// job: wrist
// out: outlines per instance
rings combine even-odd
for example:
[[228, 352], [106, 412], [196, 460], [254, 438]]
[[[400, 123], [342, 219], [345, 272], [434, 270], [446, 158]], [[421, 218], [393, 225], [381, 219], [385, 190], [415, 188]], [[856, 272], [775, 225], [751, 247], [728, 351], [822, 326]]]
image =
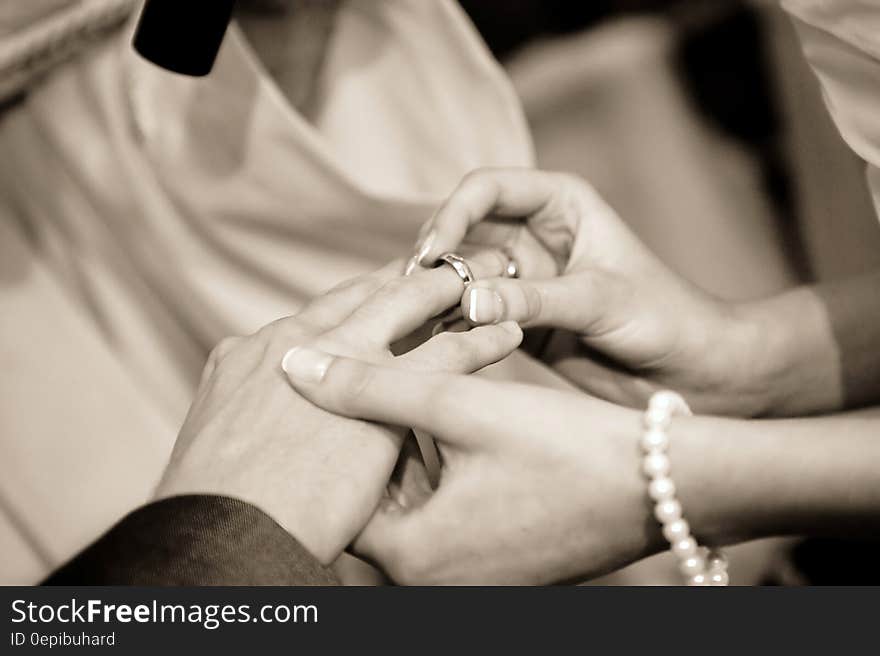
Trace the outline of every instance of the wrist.
[[684, 343], [690, 345], [686, 350], [689, 354], [685, 365], [689, 371], [685, 384], [681, 384], [674, 378], [668, 381], [671, 388], [685, 395], [688, 403], [695, 412], [727, 416], [757, 416], [765, 414], [769, 404], [768, 395], [773, 389], [766, 369], [773, 368], [766, 360], [775, 356], [775, 352], [768, 342], [778, 342], [780, 338], [770, 336], [763, 316], [754, 313], [750, 307], [710, 299], [704, 312], [685, 321], [688, 330]]
[[[331, 564], [342, 552], [354, 535], [341, 538], [343, 530], [337, 530], [329, 513], [323, 518], [310, 510], [318, 505], [286, 496], [276, 495], [269, 496], [256, 492], [257, 486], [230, 479], [221, 479], [203, 474], [204, 469], [189, 473], [179, 471], [167, 472], [153, 493], [153, 502], [175, 497], [198, 496], [214, 496], [234, 499], [249, 504], [273, 519], [278, 524], [324, 566]], [[309, 508], [305, 513], [300, 511], [305, 508]]]
[[[761, 487], [775, 476], [759, 477], [754, 468], [755, 462], [762, 462], [763, 445], [755, 431], [741, 430], [753, 422], [724, 418], [675, 415], [665, 431], [668, 442], [665, 452], [669, 460], [668, 477], [672, 479], [683, 517], [690, 526], [692, 535], [701, 545], [719, 547], [767, 535], [755, 520], [754, 508], [771, 506], [763, 496], [769, 492]], [[618, 439], [626, 448], [626, 464], [620, 468], [620, 484], [625, 486], [627, 503], [626, 522], [632, 529], [631, 536], [642, 557], [667, 550], [670, 546], [654, 513], [655, 502], [649, 495], [649, 480], [643, 471], [645, 448], [643, 442], [645, 427], [643, 411], [633, 411], [621, 425], [628, 427], [626, 439]]]
[[[670, 464], [668, 477], [672, 479], [675, 489], [673, 496], [680, 504], [681, 516], [690, 527], [690, 533], [699, 546], [720, 547], [757, 537], [749, 509], [739, 502], [748, 497], [731, 488], [725, 474], [729, 464], [743, 460], [731, 458], [730, 451], [733, 443], [726, 434], [720, 446], [715, 441], [718, 425], [706, 426], [703, 418], [675, 415], [665, 432], [669, 440], [666, 451]], [[650, 480], [645, 473], [645, 424], [644, 411], [627, 410], [614, 421], [618, 428], [611, 441], [618, 448], [619, 466], [615, 467], [614, 483], [606, 483], [609, 489], [608, 497], [617, 499], [614, 521], [618, 527], [627, 527], [616, 546], [621, 557], [617, 566], [672, 549], [671, 545], [654, 510], [659, 501], [651, 498]], [[586, 458], [596, 461], [595, 442], [590, 442], [584, 449]], [[595, 514], [594, 500], [588, 500], [580, 512], [586, 516]], [[743, 421], [705, 418], [710, 422], [739, 424]], [[595, 476], [594, 471], [584, 474]]]
[[793, 416], [840, 409], [843, 401], [839, 359], [826, 313], [817, 297], [807, 288], [801, 288], [766, 300], [740, 304], [731, 308], [729, 339], [735, 345], [731, 350], [737, 361], [730, 369], [736, 373], [734, 394], [741, 398], [739, 416]]
[[[609, 479], [605, 486], [610, 490], [616, 490], [616, 515], [614, 522], [628, 528], [622, 535], [623, 543], [622, 553], [626, 554], [624, 565], [663, 551], [669, 547], [662, 534], [661, 527], [654, 517], [654, 503], [648, 495], [648, 485], [642, 470], [642, 436], [644, 429], [643, 411], [614, 406], [618, 414], [612, 414], [608, 432], [610, 447], [616, 451], [616, 457], [611, 461], [619, 463], [605, 473]], [[595, 477], [596, 447], [594, 441], [584, 441], [584, 459], [587, 469], [584, 476]], [[584, 513], [594, 513], [595, 499], [585, 498], [586, 507]]]
[[749, 489], [749, 480], [738, 481], [737, 476], [746, 473], [738, 469], [742, 454], [724, 429], [742, 420], [698, 417], [675, 417], [669, 428], [671, 474], [686, 518], [696, 539], [706, 545], [716, 547], [725, 546], [757, 537], [748, 523], [748, 511], [741, 501], [751, 494], [738, 488]]

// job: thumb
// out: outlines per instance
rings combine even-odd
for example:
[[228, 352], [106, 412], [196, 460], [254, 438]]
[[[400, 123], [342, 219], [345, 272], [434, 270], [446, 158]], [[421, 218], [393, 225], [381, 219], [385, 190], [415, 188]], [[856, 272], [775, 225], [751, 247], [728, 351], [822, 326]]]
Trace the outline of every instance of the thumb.
[[592, 273], [581, 273], [545, 280], [529, 280], [502, 278], [480, 280], [470, 285], [462, 297], [462, 309], [465, 317], [474, 325], [492, 324], [504, 321], [515, 321], [523, 327], [546, 326], [581, 332], [589, 332], [590, 327], [608, 311], [611, 292], [604, 282], [607, 277]]

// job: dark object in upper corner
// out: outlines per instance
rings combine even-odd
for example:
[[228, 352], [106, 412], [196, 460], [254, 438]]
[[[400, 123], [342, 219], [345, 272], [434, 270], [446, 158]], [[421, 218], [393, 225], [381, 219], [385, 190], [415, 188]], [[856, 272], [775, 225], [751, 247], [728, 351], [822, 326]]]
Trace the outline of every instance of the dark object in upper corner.
[[147, 0], [139, 20], [133, 40], [134, 49], [149, 61], [172, 72], [194, 76], [203, 76], [210, 73], [232, 16], [235, 0]]

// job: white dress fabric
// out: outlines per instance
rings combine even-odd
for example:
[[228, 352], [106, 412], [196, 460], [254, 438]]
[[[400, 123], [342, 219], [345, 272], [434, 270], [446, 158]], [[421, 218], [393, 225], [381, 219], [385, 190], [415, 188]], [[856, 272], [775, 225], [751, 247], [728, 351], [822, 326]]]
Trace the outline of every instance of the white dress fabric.
[[804, 54], [819, 78], [828, 109], [843, 138], [851, 149], [866, 162], [866, 174], [875, 209], [880, 217], [880, 0], [783, 0], [782, 5], [792, 16], [803, 46]]
[[532, 146], [519, 104], [505, 77], [457, 5], [449, 0], [387, 0], [345, 3], [338, 17], [321, 80], [322, 103], [311, 123], [291, 108], [233, 25], [212, 74], [205, 78], [176, 77], [140, 59], [129, 47], [130, 31], [121, 32], [63, 67], [0, 119], [0, 426], [0, 582], [31, 582], [65, 559], [149, 495], [167, 457], [209, 349], [224, 335], [250, 333], [342, 280], [407, 254], [420, 226], [466, 172], [478, 166], [527, 166], [533, 163]]

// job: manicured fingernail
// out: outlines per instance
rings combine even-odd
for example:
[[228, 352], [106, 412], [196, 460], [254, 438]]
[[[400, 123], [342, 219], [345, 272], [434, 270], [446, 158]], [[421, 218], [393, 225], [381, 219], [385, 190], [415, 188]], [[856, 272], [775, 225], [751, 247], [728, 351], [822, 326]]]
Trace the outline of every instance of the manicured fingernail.
[[421, 242], [428, 233], [429, 231], [433, 229], [434, 217], [424, 223], [420, 228], [417, 237], [417, 243], [421, 243]]
[[468, 319], [475, 324], [491, 324], [497, 322], [503, 315], [504, 308], [502, 299], [494, 290], [483, 288], [472, 288], [469, 292], [469, 298]]
[[428, 255], [433, 247], [437, 237], [436, 231], [432, 230], [425, 236], [423, 241], [417, 247], [416, 260], [418, 264], [425, 264], [424, 260]]
[[321, 351], [303, 347], [295, 347], [287, 352], [283, 358], [281, 365], [291, 382], [310, 383], [318, 383], [323, 379], [334, 357]]
[[418, 265], [419, 261], [417, 256], [413, 256], [407, 263], [403, 275], [407, 276], [411, 275]]

